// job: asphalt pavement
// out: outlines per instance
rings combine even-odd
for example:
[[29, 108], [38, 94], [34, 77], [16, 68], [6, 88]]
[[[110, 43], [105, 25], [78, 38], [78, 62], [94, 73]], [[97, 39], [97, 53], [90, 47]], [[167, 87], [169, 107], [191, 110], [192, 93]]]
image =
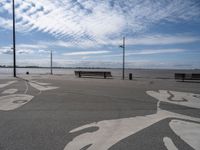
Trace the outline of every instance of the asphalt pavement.
[[17, 78], [0, 78], [0, 150], [87, 150], [131, 150], [135, 149], [142, 150], [155, 150], [178, 149], [185, 150], [200, 149], [200, 86], [200, 82], [177, 82], [172, 79], [133, 79], [133, 81], [116, 79], [74, 78], [70, 78], [63, 76], [25, 76]]

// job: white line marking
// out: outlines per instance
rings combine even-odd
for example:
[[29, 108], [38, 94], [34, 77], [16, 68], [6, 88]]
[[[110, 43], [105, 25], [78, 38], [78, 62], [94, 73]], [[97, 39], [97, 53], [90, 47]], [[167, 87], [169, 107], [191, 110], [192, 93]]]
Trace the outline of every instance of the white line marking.
[[200, 95], [198, 94], [182, 92], [171, 91], [163, 90], [159, 90], [159, 92], [153, 91], [147, 91], [147, 94], [159, 100], [160, 101], [162, 101], [175, 104], [186, 106], [194, 108], [200, 108]]
[[[64, 150], [79, 150], [83, 148], [88, 145], [92, 145], [86, 150], [93, 150], [97, 149], [106, 150], [121, 140], [142, 130], [164, 119], [169, 118], [174, 118], [187, 119], [193, 121], [198, 121], [200, 124], [200, 118], [197, 118], [179, 114], [163, 110], [159, 108], [159, 102], [161, 101], [158, 101], [157, 108], [157, 113], [155, 114], [143, 116], [139, 116], [130, 118], [126, 118], [111, 120], [106, 120], [89, 124], [79, 127], [70, 131], [70, 133], [72, 133], [85, 129], [92, 127], [97, 127], [98, 129], [97, 131], [91, 132], [87, 132], [77, 136], [70, 142], [65, 146]], [[170, 96], [167, 92], [163, 91], [164, 92], [161, 91], [162, 94], [155, 92], [151, 91], [147, 91], [147, 94], [152, 95], [160, 100], [166, 101]], [[191, 101], [190, 97], [191, 98], [193, 99], [190, 94], [187, 98], [187, 100]], [[181, 92], [179, 93], [184, 95], [180, 97], [185, 97], [185, 93]]]
[[26, 86], [26, 88], [24, 92], [24, 94], [28, 94], [27, 93], [29, 89], [29, 87], [27, 81], [24, 81]]
[[88, 124], [70, 131], [70, 133], [76, 132], [91, 127], [96, 127], [100, 128], [96, 131], [91, 133], [84, 133], [74, 138], [71, 142], [67, 144], [64, 150], [79, 150], [84, 147], [91, 144], [91, 145], [88, 149], [88, 150], [92, 150], [97, 149], [106, 150], [110, 148], [113, 145], [117, 143], [121, 140], [142, 130], [154, 124], [155, 123], [167, 118], [173, 117], [182, 118], [190, 120], [200, 121], [200, 118], [195, 118], [166, 111], [162, 110], [156, 113], [156, 114], [144, 116], [139, 116], [130, 118], [126, 118], [113, 120], [108, 120], [102, 121], [95, 123]]
[[178, 120], [171, 120], [169, 124], [172, 130], [183, 140], [193, 148], [197, 150], [200, 150], [200, 124], [195, 123], [186, 121]]
[[0, 99], [0, 110], [2, 110], [6, 111], [13, 110], [22, 106], [30, 101], [34, 96], [29, 95], [25, 94], [12, 94], [14, 95], [1, 96]]
[[8, 81], [8, 82], [4, 84], [0, 84], [0, 88], [3, 88], [17, 82], [18, 81]]
[[31, 80], [30, 82], [34, 83], [45, 86], [47, 85], [51, 85], [51, 83], [44, 83]]
[[172, 138], [166, 137], [164, 137], [163, 140], [165, 147], [169, 150], [178, 150], [178, 149], [175, 145], [171, 139]]
[[5, 90], [1, 93], [4, 94], [13, 94], [17, 92], [19, 90], [17, 89], [9, 89]]
[[41, 91], [44, 91], [56, 89], [59, 87], [49, 86], [42, 86], [35, 83], [29, 82], [30, 85], [35, 88]]

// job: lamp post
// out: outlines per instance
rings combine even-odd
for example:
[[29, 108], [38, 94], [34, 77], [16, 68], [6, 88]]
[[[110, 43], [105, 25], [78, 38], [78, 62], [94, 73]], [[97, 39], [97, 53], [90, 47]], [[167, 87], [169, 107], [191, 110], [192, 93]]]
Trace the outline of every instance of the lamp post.
[[125, 75], [125, 37], [123, 37], [123, 45], [120, 45], [120, 48], [123, 48], [123, 59], [122, 72], [122, 78], [124, 81]]
[[12, 0], [12, 4], [13, 14], [13, 76], [16, 77], [16, 43], [15, 28], [15, 2], [16, 1]]
[[51, 49], [50, 58], [50, 65], [51, 71], [51, 75], [53, 75], [53, 71], [52, 66], [53, 66], [52, 57], [52, 51]]

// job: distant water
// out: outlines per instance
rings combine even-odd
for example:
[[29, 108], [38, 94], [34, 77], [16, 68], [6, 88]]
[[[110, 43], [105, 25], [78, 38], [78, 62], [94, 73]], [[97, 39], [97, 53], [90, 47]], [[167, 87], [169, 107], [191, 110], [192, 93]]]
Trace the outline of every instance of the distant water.
[[[128, 77], [128, 73], [132, 73], [134, 78], [160, 78], [167, 79], [174, 78], [174, 73], [200, 73], [200, 70], [181, 70], [163, 69], [126, 69], [125, 74], [126, 72], [126, 77]], [[122, 69], [53, 69], [53, 74], [60, 75], [70, 75], [74, 76], [74, 71], [77, 70], [81, 70], [98, 71], [111, 71], [112, 75], [115, 77], [121, 77], [122, 75]], [[17, 68], [17, 74], [20, 75], [26, 74], [27, 70], [30, 74], [34, 75], [50, 74], [50, 69], [46, 68]], [[12, 74], [13, 69], [11, 68], [0, 68], [0, 75], [3, 75], [12, 76], [13, 72]]]

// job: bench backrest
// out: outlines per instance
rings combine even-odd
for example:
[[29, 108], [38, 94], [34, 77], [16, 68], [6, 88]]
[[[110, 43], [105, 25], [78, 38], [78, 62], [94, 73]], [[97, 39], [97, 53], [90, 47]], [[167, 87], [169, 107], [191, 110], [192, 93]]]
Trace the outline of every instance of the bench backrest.
[[200, 79], [200, 74], [192, 74], [192, 78], [195, 79]]
[[175, 73], [175, 79], [184, 79], [185, 78], [185, 74], [183, 73]]

